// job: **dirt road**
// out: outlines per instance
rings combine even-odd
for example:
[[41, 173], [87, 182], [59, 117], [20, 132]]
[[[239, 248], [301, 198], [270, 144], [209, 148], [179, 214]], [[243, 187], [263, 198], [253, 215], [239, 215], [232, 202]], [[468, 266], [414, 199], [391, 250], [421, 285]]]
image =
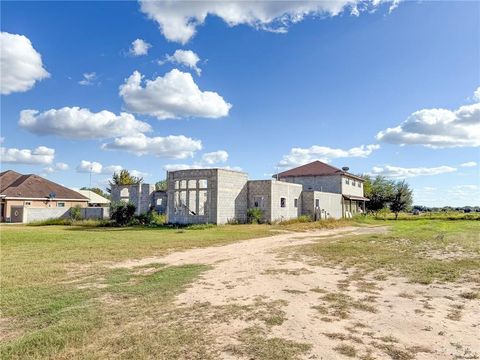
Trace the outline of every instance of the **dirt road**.
[[[307, 259], [287, 257], [289, 246], [305, 244], [315, 241], [332, 241], [342, 236], [386, 232], [385, 227], [348, 227], [339, 229], [300, 233], [281, 233], [275, 236], [238, 242], [230, 245], [177, 252], [164, 257], [153, 257], [117, 263], [113, 267], [134, 267], [160, 263], [168, 265], [197, 264], [208, 264], [212, 266], [202, 277], [175, 300], [179, 308], [195, 308], [202, 304], [202, 311], [207, 313], [209, 331], [215, 334], [216, 343], [212, 344], [224, 359], [244, 358], [245, 353], [228, 351], [239, 344], [239, 333], [253, 326], [263, 327], [266, 337], [283, 339], [311, 345], [310, 349], [298, 356], [308, 359], [333, 359], [354, 357], [368, 359], [432, 359], [475, 358], [480, 352], [480, 312], [477, 301], [470, 301], [456, 296], [464, 285], [455, 283], [423, 285], [408, 283], [405, 279], [391, 276], [377, 277], [367, 275], [357, 276], [355, 269], [350, 269], [312, 264]], [[280, 316], [280, 321], [265, 321], [265, 316]], [[235, 309], [242, 309], [252, 315], [235, 313]], [[190, 315], [195, 318], [199, 314], [192, 310]]]

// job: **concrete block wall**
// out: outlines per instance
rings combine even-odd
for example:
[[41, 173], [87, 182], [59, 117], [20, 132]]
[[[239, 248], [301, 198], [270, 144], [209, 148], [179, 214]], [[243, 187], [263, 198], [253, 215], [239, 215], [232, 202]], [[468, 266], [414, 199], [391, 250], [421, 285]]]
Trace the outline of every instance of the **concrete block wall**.
[[255, 198], [260, 196], [263, 200], [259, 207], [263, 212], [263, 221], [270, 222], [272, 218], [271, 213], [271, 207], [272, 203], [271, 194], [272, 184], [272, 180], [249, 180], [247, 185], [248, 187], [248, 204], [247, 208], [255, 208]]
[[[303, 203], [302, 210], [304, 215], [308, 215], [313, 217], [317, 216], [317, 219], [326, 219], [330, 218], [339, 219], [343, 217], [343, 208], [342, 204], [343, 200], [343, 196], [340, 194], [323, 192], [313, 191], [303, 191], [302, 195], [302, 199]], [[319, 206], [317, 209], [316, 205], [318, 199]]]
[[153, 195], [153, 201], [152, 205], [155, 207], [155, 211], [156, 211], [160, 214], [165, 214], [167, 210], [167, 203], [168, 199], [167, 192], [165, 191], [154, 191], [152, 197]]
[[222, 169], [217, 169], [217, 189], [218, 193], [217, 200], [217, 224], [224, 224], [231, 220], [235, 220], [242, 223], [247, 221], [247, 210], [248, 206], [247, 193], [247, 186], [248, 176], [246, 173]]
[[[184, 224], [188, 224], [217, 223], [217, 212], [218, 182], [217, 169], [194, 169], [190, 170], [182, 170], [169, 172], [167, 178], [167, 221], [171, 223]], [[187, 213], [186, 209], [179, 207], [176, 208], [177, 202], [175, 197], [184, 192], [186, 203], [189, 203], [189, 190], [203, 190], [207, 191], [207, 199], [204, 211], [204, 215], [195, 215]], [[197, 200], [195, 206], [195, 213], [200, 206], [197, 195]], [[206, 181], [206, 187], [201, 186], [203, 181]], [[188, 186], [194, 184], [195, 186]]]
[[306, 215], [311, 216], [313, 219], [315, 215], [315, 195], [314, 197], [315, 192], [313, 191], [304, 191], [306, 190], [302, 191], [302, 215]]
[[152, 184], [148, 184], [140, 183], [142, 184], [126, 185], [111, 185], [111, 194], [112, 202], [117, 202], [124, 201], [132, 203], [136, 206], [136, 215], [148, 212], [153, 204], [153, 194], [155, 190], [155, 186]]
[[325, 211], [322, 213], [325, 214], [327, 218], [339, 219], [343, 217], [343, 209], [342, 204], [343, 200], [343, 196], [340, 194], [321, 192], [315, 192], [315, 198], [319, 198], [320, 209]]
[[[273, 180], [252, 180], [248, 182], [248, 208], [251, 208], [255, 207], [254, 201], [256, 197], [263, 197], [264, 210], [264, 220], [270, 222], [280, 221], [295, 218], [301, 215], [302, 207], [302, 201], [301, 197], [302, 189], [302, 185]], [[285, 198], [285, 207], [281, 207], [281, 198]], [[295, 199], [297, 199], [297, 207], [295, 207]]]
[[[272, 191], [271, 220], [272, 222], [292, 219], [301, 215], [301, 201], [302, 185], [272, 180]], [[281, 207], [281, 198], [285, 198], [285, 207]], [[295, 199], [297, 199], [297, 207], [295, 207]]]
[[342, 175], [332, 175], [330, 176], [308, 176], [292, 177], [288, 177], [280, 178], [280, 180], [286, 182], [299, 184], [303, 185], [303, 189], [306, 191], [318, 191], [334, 193], [342, 193]]

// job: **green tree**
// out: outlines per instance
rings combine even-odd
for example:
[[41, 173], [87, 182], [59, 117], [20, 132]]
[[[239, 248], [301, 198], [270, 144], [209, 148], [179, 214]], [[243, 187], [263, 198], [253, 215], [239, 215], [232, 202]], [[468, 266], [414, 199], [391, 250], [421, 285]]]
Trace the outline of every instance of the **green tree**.
[[166, 191], [167, 189], [167, 180], [165, 179], [163, 180], [161, 180], [155, 183], [155, 190], [161, 190]]
[[[131, 175], [129, 171], [125, 169], [122, 169], [119, 173], [115, 172], [112, 176], [112, 180], [109, 181], [109, 186], [116, 185], [134, 185], [143, 182], [143, 178], [142, 177], [138, 177]], [[107, 190], [109, 193], [111, 190], [109, 187]]]
[[395, 215], [395, 220], [397, 220], [399, 212], [409, 210], [412, 205], [413, 200], [412, 199], [412, 191], [409, 187], [408, 183], [403, 180], [396, 183], [394, 187], [394, 194], [391, 202], [390, 203], [390, 209]]
[[368, 211], [373, 212], [377, 216], [379, 211], [386, 208], [393, 199], [394, 195], [395, 183], [391, 180], [385, 179], [387, 178], [381, 176], [377, 176], [372, 179], [369, 175], [364, 175], [363, 177], [365, 181], [364, 184], [364, 195], [371, 200], [365, 204]]

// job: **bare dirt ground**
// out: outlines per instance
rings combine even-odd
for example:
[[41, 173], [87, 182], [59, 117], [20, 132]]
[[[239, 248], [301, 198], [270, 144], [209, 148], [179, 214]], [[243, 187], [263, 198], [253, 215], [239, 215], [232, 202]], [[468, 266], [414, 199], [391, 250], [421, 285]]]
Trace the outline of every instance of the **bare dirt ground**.
[[385, 227], [349, 227], [331, 230], [322, 230], [303, 233], [284, 233], [266, 238], [248, 240], [224, 246], [188, 250], [157, 258], [153, 257], [113, 264], [114, 268], [145, 266], [152, 264], [181, 265], [194, 263], [211, 265], [211, 269], [175, 300], [178, 308], [184, 310], [185, 321], [202, 321], [216, 340], [212, 345], [219, 357], [226, 359], [261, 359], [237, 348], [242, 341], [241, 332], [256, 326], [262, 328], [265, 338], [278, 338], [304, 344], [309, 344], [309, 348], [297, 356], [306, 359], [334, 359], [355, 357], [365, 359], [478, 359], [480, 352], [480, 300], [463, 299], [459, 294], [470, 289], [466, 283], [453, 283], [424, 285], [410, 283], [404, 278], [375, 274], [359, 276], [355, 269], [312, 265], [305, 259], [282, 256], [288, 246], [305, 244], [315, 241], [327, 241], [347, 235], [386, 232]]

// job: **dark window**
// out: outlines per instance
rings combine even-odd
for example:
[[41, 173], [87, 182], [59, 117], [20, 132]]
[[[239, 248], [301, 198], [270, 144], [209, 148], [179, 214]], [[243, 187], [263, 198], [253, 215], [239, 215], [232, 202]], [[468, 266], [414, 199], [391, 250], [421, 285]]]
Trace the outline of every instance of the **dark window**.
[[294, 199], [294, 207], [297, 208], [298, 206], [298, 199]]
[[316, 199], [315, 202], [315, 207], [318, 208], [319, 208], [319, 199]]
[[286, 207], [286, 198], [283, 198], [283, 196], [280, 200], [280, 205], [282, 208]]

